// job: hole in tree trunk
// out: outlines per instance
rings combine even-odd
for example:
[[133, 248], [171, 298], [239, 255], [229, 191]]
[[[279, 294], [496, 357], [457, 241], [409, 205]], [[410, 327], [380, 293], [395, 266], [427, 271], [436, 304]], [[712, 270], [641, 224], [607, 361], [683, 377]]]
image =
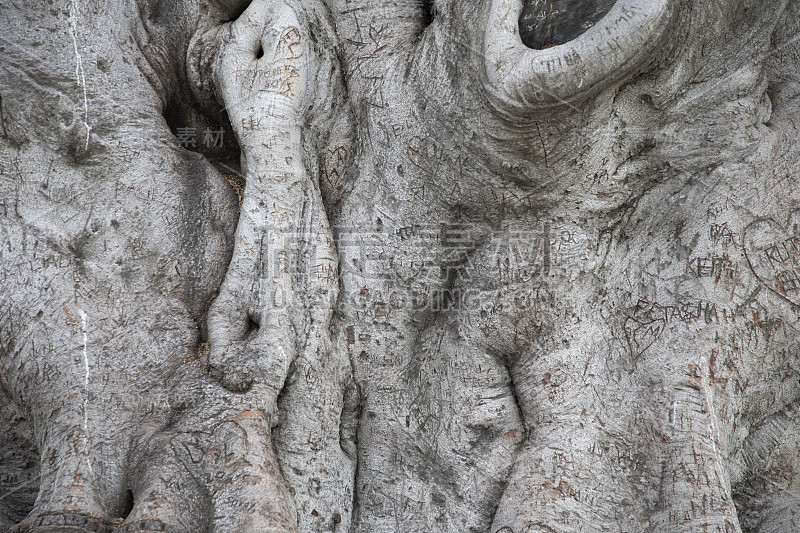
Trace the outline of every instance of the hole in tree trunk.
[[123, 499], [120, 503], [120, 507], [111, 511], [112, 517], [112, 525], [115, 527], [119, 527], [129, 515], [132, 510], [134, 502], [134, 497], [132, 492], [129, 489], [125, 494]]
[[525, 45], [534, 49], [545, 49], [571, 41], [585, 32], [604, 17], [614, 5], [617, 0], [524, 0], [524, 6], [519, 21], [520, 37]]

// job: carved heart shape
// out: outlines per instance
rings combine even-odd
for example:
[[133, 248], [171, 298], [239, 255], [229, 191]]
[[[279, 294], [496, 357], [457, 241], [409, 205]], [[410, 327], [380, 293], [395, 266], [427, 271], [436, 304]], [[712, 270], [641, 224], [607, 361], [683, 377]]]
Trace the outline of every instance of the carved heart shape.
[[800, 235], [792, 234], [772, 219], [758, 219], [746, 227], [744, 234], [744, 250], [750, 269], [760, 282], [770, 290], [796, 307], [800, 307]]

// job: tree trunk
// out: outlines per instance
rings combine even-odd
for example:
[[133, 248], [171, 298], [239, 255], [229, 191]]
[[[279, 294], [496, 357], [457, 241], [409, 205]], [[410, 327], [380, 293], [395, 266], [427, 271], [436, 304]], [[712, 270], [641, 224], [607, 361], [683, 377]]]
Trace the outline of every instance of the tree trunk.
[[434, 0], [72, 1], [0, 4], [0, 518], [0, 530], [17, 533], [430, 532], [783, 532], [800, 527], [800, 2], [624, 0]]

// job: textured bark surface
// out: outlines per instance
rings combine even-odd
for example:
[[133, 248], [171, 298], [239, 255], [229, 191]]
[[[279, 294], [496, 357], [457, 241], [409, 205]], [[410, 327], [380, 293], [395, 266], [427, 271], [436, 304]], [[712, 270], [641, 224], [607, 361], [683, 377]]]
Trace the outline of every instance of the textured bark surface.
[[429, 532], [791, 532], [800, 526], [800, 2], [738, 0], [480, 0], [175, 0], [6, 0], [0, 8], [0, 530], [18, 533]]

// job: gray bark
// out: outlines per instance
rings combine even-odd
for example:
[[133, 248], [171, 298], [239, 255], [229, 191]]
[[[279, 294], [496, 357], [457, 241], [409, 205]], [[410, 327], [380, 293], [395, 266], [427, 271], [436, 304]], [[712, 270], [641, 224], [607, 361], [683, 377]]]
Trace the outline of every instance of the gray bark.
[[258, 532], [786, 532], [800, 528], [800, 1], [782, 0], [766, 5], [748, 0], [681, 1], [397, 0], [110, 1], [10, 2], [0, 4], [0, 531], [20, 533]]

